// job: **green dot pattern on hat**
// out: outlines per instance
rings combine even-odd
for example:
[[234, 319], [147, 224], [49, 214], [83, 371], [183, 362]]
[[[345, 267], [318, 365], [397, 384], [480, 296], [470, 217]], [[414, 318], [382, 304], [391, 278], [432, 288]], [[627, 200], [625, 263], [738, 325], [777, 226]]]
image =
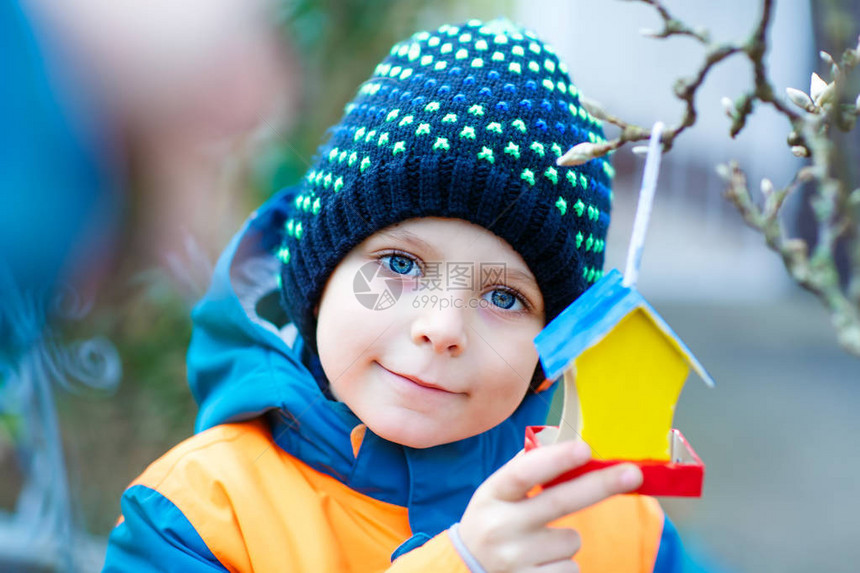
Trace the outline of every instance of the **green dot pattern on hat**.
[[578, 142], [604, 143], [601, 124], [580, 104], [579, 92], [552, 48], [534, 34], [502, 19], [484, 23], [474, 19], [460, 26], [445, 25], [432, 32], [421, 32], [396, 45], [361, 86], [300, 185], [285, 223], [283, 243], [277, 253], [282, 262], [282, 290], [287, 309], [303, 336], [313, 331], [312, 309], [336, 264], [355, 246], [372, 233], [407, 218], [426, 216], [457, 217], [482, 225], [509, 242], [520, 253], [539, 281], [549, 320], [602, 275], [606, 231], [609, 223], [613, 169], [606, 157], [573, 168], [556, 166], [556, 159]]

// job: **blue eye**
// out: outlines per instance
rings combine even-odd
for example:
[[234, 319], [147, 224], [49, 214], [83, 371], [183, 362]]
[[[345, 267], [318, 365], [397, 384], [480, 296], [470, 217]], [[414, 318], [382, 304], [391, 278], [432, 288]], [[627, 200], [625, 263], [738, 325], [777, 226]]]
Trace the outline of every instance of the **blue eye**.
[[407, 275], [414, 271], [420, 270], [415, 263], [415, 261], [406, 256], [393, 254], [395, 255], [386, 255], [380, 258], [380, 260], [387, 260], [385, 266], [391, 271], [396, 274], [403, 275]]
[[515, 305], [519, 304], [521, 307], [514, 310], [521, 310], [525, 308], [522, 302], [517, 295], [509, 291], [501, 289], [496, 289], [488, 293], [490, 302], [501, 309], [508, 310], [513, 310]]

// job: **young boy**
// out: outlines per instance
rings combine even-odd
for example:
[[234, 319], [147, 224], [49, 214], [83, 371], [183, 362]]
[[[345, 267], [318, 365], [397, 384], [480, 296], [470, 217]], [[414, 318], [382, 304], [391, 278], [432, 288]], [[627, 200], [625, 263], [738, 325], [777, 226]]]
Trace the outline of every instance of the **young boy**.
[[532, 340], [544, 326], [601, 275], [604, 239], [609, 220], [611, 167], [601, 158], [575, 168], [556, 167], [555, 160], [573, 144], [602, 138], [601, 126], [579, 104], [578, 92], [550, 47], [506, 21], [474, 22], [418, 34], [396, 46], [361, 88], [300, 186], [273, 198], [252, 217], [219, 261], [211, 290], [193, 313], [195, 325], [188, 360], [191, 388], [200, 406], [196, 434], [150, 466], [122, 495], [122, 518], [111, 535], [105, 571], [125, 571], [677, 571], [684, 557], [675, 531], [654, 499], [613, 495], [636, 489], [642, 476], [634, 466], [620, 466], [541, 490], [538, 486], [588, 460], [585, 444], [560, 444], [520, 455], [526, 425], [544, 423], [554, 385], [545, 383]]

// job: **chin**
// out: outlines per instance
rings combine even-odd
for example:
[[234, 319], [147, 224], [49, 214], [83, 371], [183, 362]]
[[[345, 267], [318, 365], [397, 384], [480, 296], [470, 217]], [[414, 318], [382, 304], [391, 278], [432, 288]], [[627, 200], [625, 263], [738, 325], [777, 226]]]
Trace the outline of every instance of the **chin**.
[[368, 423], [368, 428], [375, 434], [388, 441], [412, 448], [419, 449], [424, 449], [452, 442], [461, 439], [460, 437], [444, 436], [439, 432], [430, 430], [421, 431], [411, 427], [410, 430], [404, 430], [404, 426], [398, 425], [392, 427], [388, 425], [383, 425], [377, 428]]

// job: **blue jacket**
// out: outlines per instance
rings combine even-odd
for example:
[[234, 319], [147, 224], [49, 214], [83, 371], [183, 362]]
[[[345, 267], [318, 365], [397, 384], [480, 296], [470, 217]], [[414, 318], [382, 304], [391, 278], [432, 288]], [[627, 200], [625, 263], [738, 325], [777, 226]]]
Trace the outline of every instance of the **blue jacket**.
[[[258, 570], [371, 571], [468, 571], [445, 531], [460, 518], [475, 488], [523, 447], [525, 426], [544, 423], [553, 390], [529, 394], [512, 416], [494, 429], [461, 441], [425, 449], [414, 449], [383, 440], [365, 428], [345, 404], [328, 399], [312, 371], [319, 363], [303, 358], [304, 343], [292, 325], [261, 310], [277, 291], [278, 261], [272, 254], [279, 241], [285, 215], [280, 206], [290, 202], [275, 197], [249, 218], [218, 261], [210, 290], [192, 313], [194, 328], [188, 355], [190, 387], [199, 407], [195, 434], [152, 465], [122, 494], [122, 517], [110, 536], [105, 571], [224, 571]], [[573, 521], [583, 538], [583, 571], [594, 569], [667, 572], [684, 570], [685, 557], [675, 530], [655, 501], [643, 496], [617, 496], [576, 515]]]

